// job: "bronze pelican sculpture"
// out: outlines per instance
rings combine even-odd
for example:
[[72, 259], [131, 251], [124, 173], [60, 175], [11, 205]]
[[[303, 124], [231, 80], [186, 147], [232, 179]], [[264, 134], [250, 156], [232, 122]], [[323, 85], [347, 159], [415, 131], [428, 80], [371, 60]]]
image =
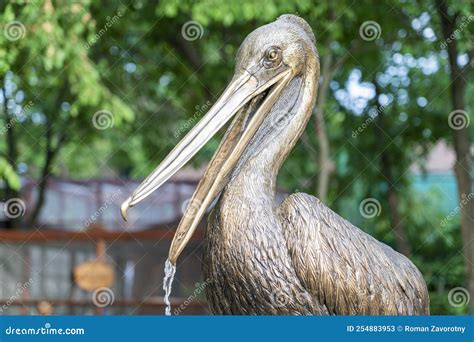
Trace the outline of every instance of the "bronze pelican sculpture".
[[169, 261], [175, 266], [178, 257], [208, 208], [218, 196], [218, 201], [210, 215], [207, 229], [203, 264], [207, 299], [214, 314], [381, 315], [417, 315], [429, 313], [429, 299], [426, 285], [420, 272], [407, 258], [372, 237], [339, 216], [313, 196], [301, 193], [291, 195], [278, 207], [275, 203], [276, 180], [279, 169], [305, 128], [314, 106], [319, 78], [319, 59], [312, 30], [305, 20], [294, 15], [283, 15], [274, 22], [257, 29], [248, 35], [238, 51], [234, 77], [224, 92], [207, 114], [184, 138], [122, 205], [122, 217], [126, 217], [127, 209], [137, 204], [160, 186], [190, 159], [231, 117], [235, 117], [204, 174], [178, 227], [169, 252]]

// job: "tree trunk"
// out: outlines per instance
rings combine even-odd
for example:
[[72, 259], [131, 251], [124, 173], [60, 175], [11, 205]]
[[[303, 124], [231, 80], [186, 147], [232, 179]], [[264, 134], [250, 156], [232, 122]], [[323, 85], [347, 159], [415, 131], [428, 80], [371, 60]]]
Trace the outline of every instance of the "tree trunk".
[[[405, 228], [399, 212], [399, 204], [398, 193], [393, 185], [389, 183], [388, 196], [388, 200], [390, 211], [390, 216], [391, 224], [395, 233], [395, 242], [397, 251], [407, 256], [411, 256], [411, 246], [407, 237]], [[387, 182], [390, 183], [394, 180], [392, 179]]]
[[[17, 155], [18, 157], [14, 128], [11, 122], [12, 118], [8, 112], [7, 103], [6, 92], [5, 88], [2, 89], [4, 96], [4, 105], [3, 110], [5, 127], [6, 131], [5, 133], [6, 145], [6, 158], [9, 163], [14, 170], [16, 170], [17, 162]], [[19, 191], [10, 187], [10, 185], [5, 181], [5, 200], [15, 198], [19, 198]], [[19, 227], [20, 223], [21, 217], [16, 218], [7, 218], [6, 227], [8, 229], [14, 229]]]
[[[35, 225], [45, 201], [45, 197], [49, 178], [50, 178], [52, 169], [52, 164], [60, 149], [66, 140], [65, 128], [58, 138], [56, 146], [53, 146], [53, 136], [54, 136], [52, 124], [48, 121], [47, 125], [46, 138], [46, 151], [45, 158], [40, 177], [38, 184], [38, 194], [34, 209], [33, 209], [32, 213], [28, 218], [27, 224], [29, 228]], [[68, 123], [64, 126], [67, 127]]]
[[45, 201], [45, 196], [49, 178], [50, 178], [51, 166], [55, 155], [52, 150], [48, 149], [46, 155], [42, 170], [41, 177], [38, 183], [38, 194], [34, 208], [31, 215], [28, 217], [27, 226], [30, 228], [35, 225]]
[[[29, 229], [35, 225], [45, 201], [46, 192], [51, 173], [54, 160], [67, 138], [67, 131], [70, 126], [72, 119], [70, 115], [62, 125], [52, 119], [55, 118], [57, 121], [57, 116], [54, 115], [46, 118], [46, 148], [43, 166], [37, 188], [38, 188], [38, 193], [34, 208], [32, 209], [32, 213], [28, 216], [27, 225]], [[60, 89], [55, 100], [54, 105], [50, 108], [51, 112], [55, 112], [59, 107], [68, 93], [68, 82], [66, 81]], [[55, 133], [55, 131], [60, 133]]]
[[322, 82], [319, 87], [317, 102], [315, 109], [315, 124], [318, 142], [319, 142], [319, 157], [318, 159], [319, 169], [317, 185], [317, 197], [323, 202], [327, 202], [327, 197], [329, 185], [330, 177], [334, 171], [335, 167], [330, 155], [330, 144], [328, 139], [324, 117], [324, 111], [327, 99], [331, 77], [331, 73], [332, 55], [330, 49], [330, 40], [328, 39], [325, 44], [326, 48], [326, 53], [323, 60], [321, 74]]
[[[453, 129], [453, 136], [456, 159], [454, 169], [457, 182], [458, 193], [460, 202], [461, 222], [461, 232], [463, 244], [463, 256], [465, 268], [465, 283], [471, 299], [474, 299], [474, 246], [473, 242], [474, 236], [474, 202], [470, 197], [466, 197], [472, 193], [472, 179], [471, 175], [472, 165], [472, 157], [470, 153], [470, 148], [471, 144], [468, 129], [468, 125], [460, 129]], [[437, 8], [441, 22], [442, 32], [446, 43], [449, 60], [451, 83], [450, 87], [452, 107], [452, 111], [465, 111], [465, 106], [464, 99], [466, 72], [470, 67], [470, 62], [461, 70], [457, 64], [458, 52], [456, 44], [456, 39], [447, 39], [455, 32], [457, 15], [449, 15], [447, 5], [444, 0], [436, 0]], [[470, 313], [474, 312], [472, 303]]]

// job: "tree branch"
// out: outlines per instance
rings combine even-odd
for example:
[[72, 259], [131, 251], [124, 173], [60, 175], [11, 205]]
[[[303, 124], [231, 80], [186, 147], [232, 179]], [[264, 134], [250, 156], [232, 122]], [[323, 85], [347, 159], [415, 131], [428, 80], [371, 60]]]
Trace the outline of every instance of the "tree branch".
[[[38, 195], [35, 206], [27, 221], [28, 228], [35, 225], [45, 201], [45, 197], [49, 178], [50, 178], [52, 166], [55, 158], [64, 144], [67, 138], [66, 128], [72, 120], [70, 115], [68, 117], [63, 128], [59, 133], [56, 145], [54, 145], [54, 138], [55, 134], [54, 129], [54, 125], [50, 117], [47, 118], [46, 125], [46, 151], [42, 170], [38, 184]], [[67, 81], [59, 92], [52, 110], [55, 111], [59, 108], [67, 92]]]

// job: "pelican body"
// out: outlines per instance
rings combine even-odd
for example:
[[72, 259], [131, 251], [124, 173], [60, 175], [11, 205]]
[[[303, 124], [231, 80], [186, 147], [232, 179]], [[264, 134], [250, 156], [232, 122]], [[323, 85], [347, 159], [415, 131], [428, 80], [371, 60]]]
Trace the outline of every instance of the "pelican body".
[[203, 266], [204, 276], [207, 282], [206, 295], [213, 314], [278, 315], [418, 315], [429, 314], [429, 297], [423, 277], [411, 261], [388, 246], [378, 241], [335, 213], [315, 197], [301, 193], [290, 195], [279, 207], [275, 203], [276, 180], [279, 169], [306, 127], [314, 106], [319, 78], [319, 59], [312, 30], [303, 18], [285, 14], [272, 23], [261, 27], [249, 34], [238, 51], [234, 78], [222, 95], [204, 118], [193, 128], [122, 206], [122, 214], [125, 219], [128, 208], [137, 204], [160, 186], [190, 159], [230, 118], [234, 117], [216, 153], [209, 164], [178, 227], [170, 248], [169, 259], [175, 266], [180, 254], [208, 208], [217, 197], [217, 203], [211, 212], [206, 233]]

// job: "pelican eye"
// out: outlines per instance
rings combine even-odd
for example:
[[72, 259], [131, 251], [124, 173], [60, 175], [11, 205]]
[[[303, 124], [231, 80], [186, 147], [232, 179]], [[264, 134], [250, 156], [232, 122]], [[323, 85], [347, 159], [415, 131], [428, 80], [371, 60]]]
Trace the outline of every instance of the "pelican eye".
[[269, 68], [278, 66], [281, 61], [281, 50], [277, 47], [271, 46], [273, 47], [268, 48], [265, 53], [264, 63], [264, 67]]

